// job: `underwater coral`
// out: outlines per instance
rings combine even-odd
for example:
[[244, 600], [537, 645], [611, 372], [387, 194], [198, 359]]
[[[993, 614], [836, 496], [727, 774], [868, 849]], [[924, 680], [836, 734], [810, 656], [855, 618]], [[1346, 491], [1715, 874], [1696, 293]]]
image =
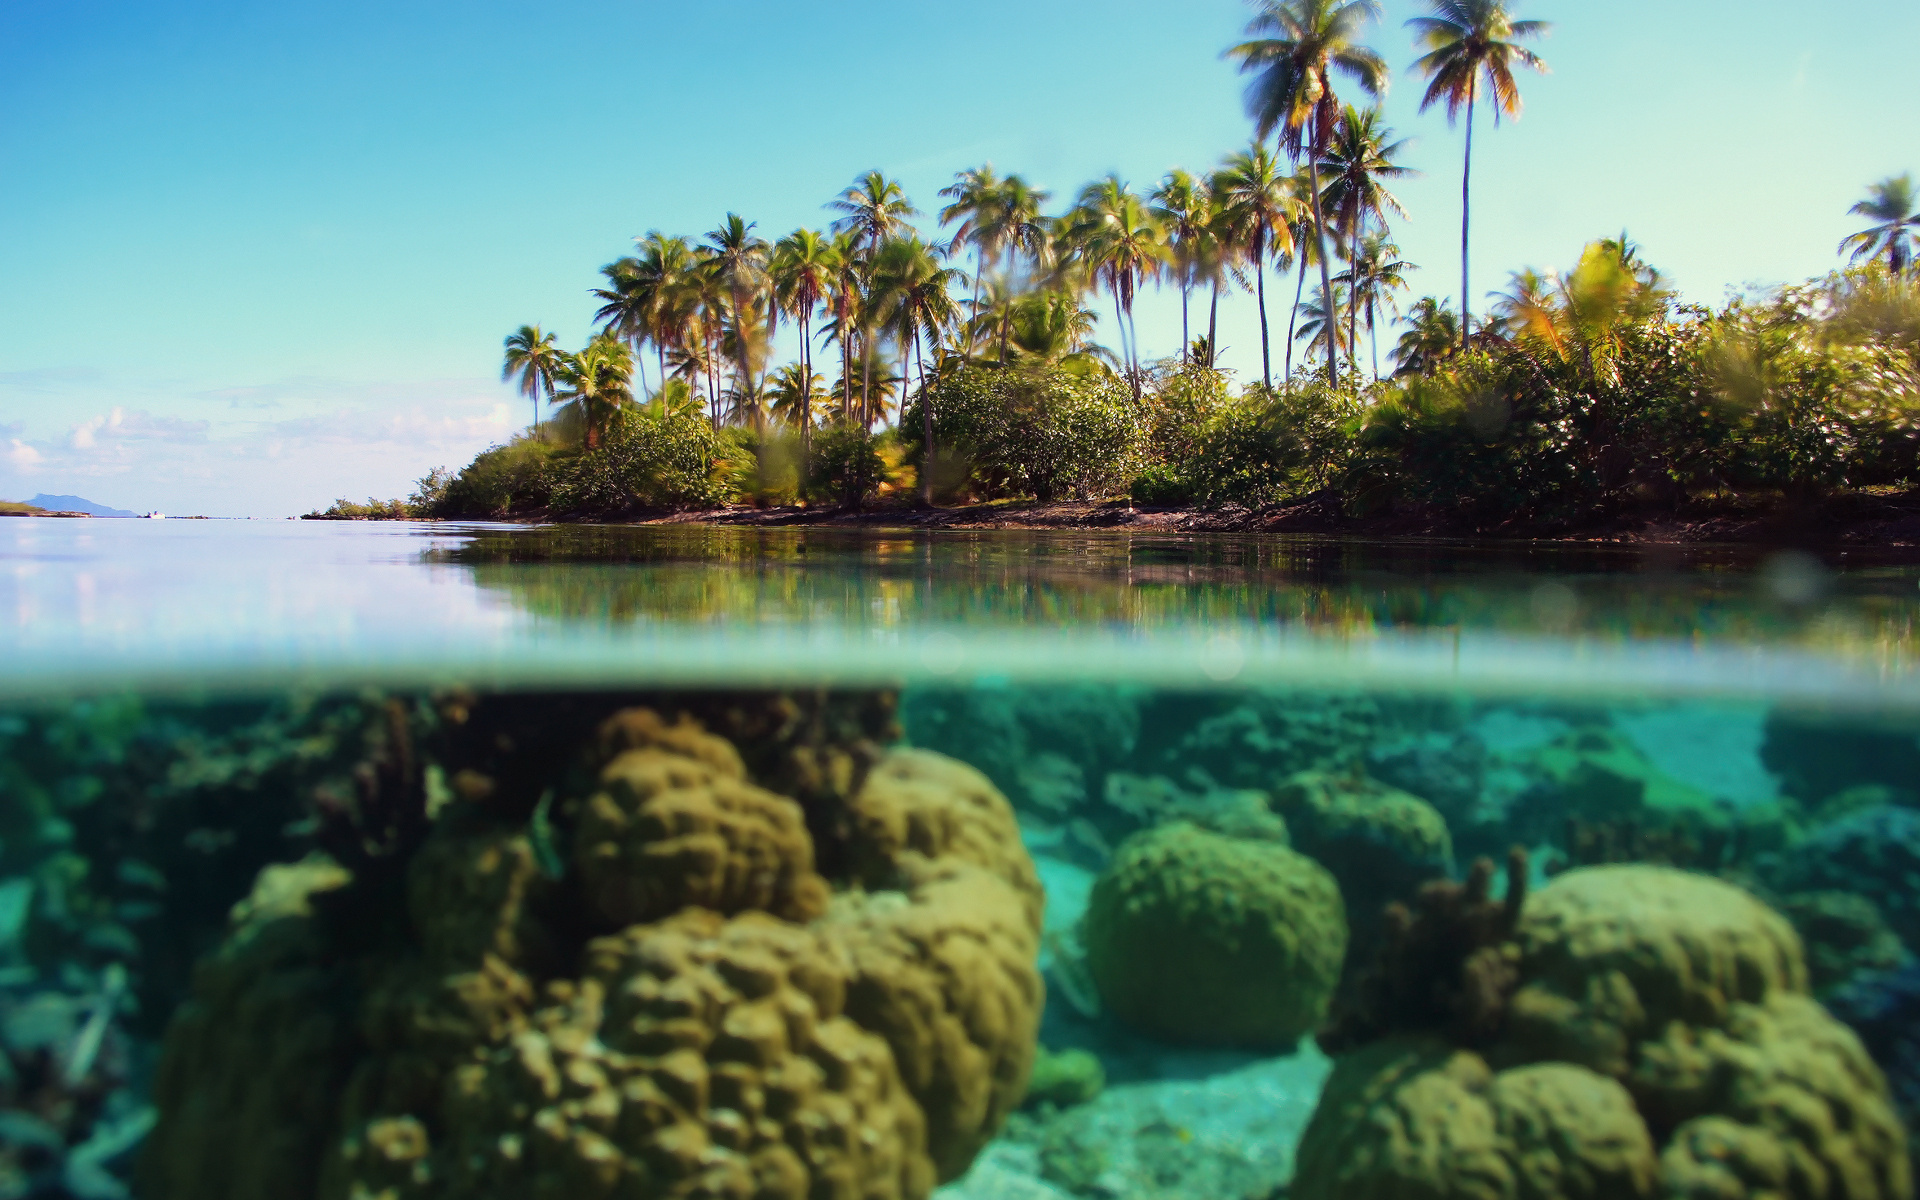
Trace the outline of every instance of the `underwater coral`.
[[1041, 894], [1006, 801], [978, 771], [925, 751], [885, 751], [893, 720], [884, 695], [614, 697], [541, 707], [537, 696], [442, 700], [442, 731], [413, 757], [442, 771], [453, 795], [434, 800], [423, 838], [365, 839], [388, 868], [354, 871], [323, 861], [302, 880], [264, 872], [258, 897], [209, 961], [169, 1029], [154, 1089], [160, 1122], [139, 1168], [143, 1193], [153, 1197], [447, 1197], [682, 1195], [918, 1197], [961, 1171], [1021, 1099], [1032, 1067], [1041, 997], [1036, 970]]

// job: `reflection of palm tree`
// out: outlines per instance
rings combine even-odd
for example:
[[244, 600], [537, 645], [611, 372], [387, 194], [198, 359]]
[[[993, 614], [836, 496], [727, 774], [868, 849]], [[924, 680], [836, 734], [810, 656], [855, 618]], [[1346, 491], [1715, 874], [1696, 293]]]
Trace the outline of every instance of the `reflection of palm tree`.
[[[1383, 181], [1414, 174], [1412, 170], [1395, 163], [1394, 157], [1406, 143], [1392, 140], [1393, 132], [1382, 123], [1378, 107], [1362, 111], [1347, 106], [1321, 165], [1328, 176], [1321, 205], [1335, 229], [1347, 237], [1346, 256], [1351, 265], [1369, 225], [1377, 225], [1384, 235], [1388, 211], [1405, 218], [1405, 210]], [[1357, 338], [1358, 305], [1366, 299], [1357, 292], [1353, 294], [1356, 304], [1348, 309], [1347, 341], [1352, 354]]]
[[1407, 318], [1410, 328], [1399, 339], [1390, 355], [1396, 362], [1396, 376], [1431, 374], [1443, 360], [1460, 350], [1460, 322], [1447, 301], [1433, 297], [1424, 297], [1414, 305]]
[[[1321, 207], [1318, 165], [1333, 135], [1342, 107], [1332, 82], [1336, 72], [1350, 78], [1369, 95], [1381, 96], [1388, 82], [1388, 66], [1378, 54], [1355, 41], [1361, 27], [1379, 14], [1378, 0], [1259, 0], [1259, 11], [1248, 32], [1273, 34], [1234, 46], [1229, 52], [1240, 60], [1241, 70], [1258, 74], [1248, 93], [1248, 106], [1261, 140], [1277, 129], [1293, 159], [1305, 157], [1309, 172], [1309, 189], [1323, 288], [1322, 310], [1338, 317], [1324, 242], [1326, 224]], [[1337, 381], [1337, 365], [1333, 358], [1335, 338], [1326, 338], [1328, 381]]]
[[1291, 253], [1295, 247], [1292, 222], [1300, 207], [1290, 179], [1282, 173], [1263, 141], [1230, 157], [1210, 182], [1212, 196], [1225, 215], [1232, 242], [1254, 270], [1262, 340], [1263, 378], [1268, 387], [1272, 386], [1267, 312], [1264, 294], [1264, 262], [1269, 254]]
[[1378, 381], [1379, 369], [1376, 323], [1376, 311], [1381, 305], [1395, 311], [1394, 293], [1407, 289], [1405, 273], [1416, 268], [1410, 263], [1399, 259], [1400, 248], [1389, 240], [1384, 230], [1366, 234], [1354, 249], [1347, 271], [1335, 277], [1335, 283], [1344, 283], [1352, 300], [1350, 307], [1349, 342], [1358, 340], [1350, 315], [1364, 308], [1373, 357], [1373, 376]]
[[1206, 184], [1183, 170], [1176, 169], [1168, 174], [1150, 196], [1153, 214], [1166, 233], [1168, 251], [1181, 291], [1182, 335], [1182, 360], [1187, 357], [1191, 335], [1189, 324], [1189, 299], [1192, 286], [1201, 276], [1212, 250], [1212, 207]]
[[565, 365], [566, 354], [557, 347], [553, 335], [546, 333], [537, 325], [524, 325], [506, 338], [502, 380], [518, 379], [518, 391], [532, 401], [534, 416], [532, 427], [537, 434], [539, 427], [539, 401], [543, 392], [550, 400], [553, 396], [556, 377]]
[[1429, 51], [1414, 66], [1428, 77], [1429, 84], [1420, 106], [1420, 112], [1444, 99], [1450, 123], [1465, 107], [1466, 126], [1462, 189], [1461, 282], [1461, 333], [1463, 350], [1469, 327], [1468, 258], [1470, 219], [1470, 186], [1473, 110], [1482, 78], [1491, 97], [1496, 127], [1502, 115], [1518, 118], [1522, 101], [1512, 73], [1516, 63], [1544, 73], [1547, 64], [1517, 42], [1545, 35], [1551, 26], [1542, 21], [1514, 21], [1503, 0], [1429, 0], [1432, 15], [1409, 20], [1419, 43]]
[[1890, 270], [1896, 275], [1903, 274], [1915, 260], [1916, 242], [1920, 242], [1920, 213], [1917, 209], [1915, 187], [1911, 174], [1902, 174], [1868, 186], [1868, 198], [1856, 204], [1849, 210], [1851, 214], [1868, 218], [1876, 223], [1847, 237], [1840, 244], [1840, 252], [1851, 252], [1850, 261], [1875, 258], [1884, 253]]

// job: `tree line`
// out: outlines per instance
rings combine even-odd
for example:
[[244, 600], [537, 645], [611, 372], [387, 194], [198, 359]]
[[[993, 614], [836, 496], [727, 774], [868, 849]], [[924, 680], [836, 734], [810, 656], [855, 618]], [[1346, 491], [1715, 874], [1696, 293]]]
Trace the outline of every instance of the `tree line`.
[[[1637, 304], [1641, 315], [1670, 312], [1671, 298], [1625, 237], [1594, 245], [1567, 275], [1519, 271], [1483, 314], [1473, 315], [1466, 298], [1475, 113], [1491, 107], [1495, 123], [1521, 115], [1518, 69], [1547, 70], [1528, 45], [1548, 32], [1544, 22], [1517, 19], [1502, 0], [1431, 0], [1429, 13], [1409, 22], [1419, 54], [1411, 68], [1426, 80], [1421, 109], [1439, 105], [1463, 128], [1460, 304], [1429, 296], [1402, 310], [1410, 270], [1392, 239], [1391, 222], [1407, 215], [1391, 185], [1411, 173], [1377, 103], [1353, 104], [1340, 89], [1376, 103], [1387, 87], [1389, 64], [1360, 38], [1380, 12], [1373, 0], [1260, 0], [1246, 38], [1226, 51], [1253, 79], [1246, 98], [1255, 138], [1209, 172], [1172, 171], [1144, 192], [1113, 175], [1086, 185], [1050, 216], [1051, 193], [987, 165], [961, 172], [940, 194], [935, 237], [914, 223], [922, 216], [896, 180], [868, 171], [829, 203], [831, 225], [768, 240], [736, 213], [698, 239], [649, 231], [629, 254], [601, 268], [595, 335], [578, 353], [565, 351], [538, 325], [523, 326], [506, 340], [504, 372], [534, 404], [536, 442], [589, 454], [602, 450], [617, 426], [644, 412], [686, 431], [697, 419], [716, 448], [730, 429], [761, 440], [785, 429], [797, 438], [798, 492], [824, 449], [843, 499], [858, 498], [845, 477], [881, 474], [870, 442], [875, 426], [910, 418], [893, 436], [917, 462], [920, 500], [934, 498], [942, 395], [996, 395], [1003, 404], [1034, 403], [1032, 395], [1120, 395], [1147, 422], [1170, 382], [1216, 378], [1217, 314], [1222, 293], [1252, 292], [1261, 330], [1260, 398], [1329, 388], [1360, 408], [1382, 402], [1379, 329], [1404, 319], [1408, 329], [1386, 350], [1396, 378], [1430, 378], [1478, 355], [1578, 343], [1561, 328], [1584, 328], [1602, 276], [1616, 289], [1602, 307]], [[1840, 248], [1907, 278], [1919, 227], [1910, 175], [1879, 182], [1853, 211], [1873, 222]], [[1182, 351], [1164, 363], [1143, 360], [1132, 310], [1147, 286], [1179, 289]], [[1283, 335], [1268, 302], [1268, 274], [1295, 284]], [[782, 321], [798, 331], [798, 360], [773, 367], [770, 352]], [[1117, 349], [1095, 341], [1100, 306], [1111, 313]], [[983, 391], [977, 373], [998, 371], [1006, 377]]]

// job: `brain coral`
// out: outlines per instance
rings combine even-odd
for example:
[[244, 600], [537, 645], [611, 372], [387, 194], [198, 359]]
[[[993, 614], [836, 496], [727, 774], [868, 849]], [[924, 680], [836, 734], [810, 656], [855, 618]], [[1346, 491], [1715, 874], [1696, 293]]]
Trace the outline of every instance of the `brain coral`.
[[1427, 1039], [1389, 1038], [1340, 1059], [1303, 1138], [1291, 1195], [1336, 1200], [1510, 1200], [1621, 1200], [1651, 1196], [1658, 1166], [1654, 1145], [1626, 1090], [1617, 1082], [1567, 1063], [1523, 1066], [1496, 1073], [1478, 1055]]
[[1177, 822], [1128, 838], [1094, 887], [1083, 927], [1088, 967], [1108, 1008], [1123, 1021], [1152, 1036], [1183, 1043], [1286, 1048], [1321, 1022], [1340, 971], [1348, 937], [1345, 913], [1335, 879], [1317, 863], [1275, 842], [1239, 840]]
[[[324, 904], [241, 930], [201, 971], [201, 986], [169, 1031], [156, 1089], [161, 1120], [140, 1168], [143, 1194], [158, 1197], [470, 1200], [682, 1196], [825, 1200], [918, 1197], [960, 1172], [1019, 1100], [1031, 1067], [1042, 995], [1036, 969], [1041, 894], [1007, 802], [978, 773], [929, 753], [872, 751], [830, 739], [792, 737], [779, 755], [737, 746], [661, 705], [617, 713], [553, 766], [554, 787], [574, 790], [516, 822], [476, 803], [449, 804], [405, 869], [406, 914], [377, 929], [331, 920]], [[755, 782], [747, 764], [759, 762], [808, 795], [805, 804]], [[497, 772], [524, 795], [537, 781], [524, 763]], [[732, 709], [727, 728], [792, 728]]]
[[1343, 1058], [1301, 1145], [1297, 1200], [1402, 1196], [1495, 1198], [1628, 1197], [1901, 1200], [1913, 1194], [1904, 1138], [1883, 1078], [1852, 1033], [1806, 995], [1807, 977], [1798, 939], [1784, 919], [1747, 894], [1718, 880], [1661, 867], [1609, 866], [1571, 871], [1527, 899], [1515, 936], [1520, 974], [1505, 1037], [1482, 1058], [1437, 1041], [1390, 1036]]

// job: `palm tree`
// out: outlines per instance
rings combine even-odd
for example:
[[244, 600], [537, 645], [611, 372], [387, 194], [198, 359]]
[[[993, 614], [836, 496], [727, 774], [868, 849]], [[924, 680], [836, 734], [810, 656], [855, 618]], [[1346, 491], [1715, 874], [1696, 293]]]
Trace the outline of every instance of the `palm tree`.
[[978, 300], [990, 252], [997, 252], [996, 235], [1001, 226], [999, 211], [1004, 198], [1002, 182], [989, 162], [978, 168], [957, 172], [954, 183], [937, 194], [952, 201], [939, 212], [940, 225], [957, 224], [951, 238], [951, 245], [971, 244], [975, 251], [975, 269], [973, 277], [974, 300]]
[[959, 323], [960, 311], [949, 290], [961, 277], [961, 272], [942, 266], [934, 249], [915, 236], [891, 239], [883, 245], [874, 265], [874, 292], [880, 320], [891, 328], [900, 347], [903, 377], [910, 360], [919, 368], [921, 409], [923, 417], [923, 468], [921, 472], [921, 498], [924, 505], [932, 504], [933, 416], [921, 347], [922, 338], [937, 341], [942, 334]]
[[[794, 316], [801, 326], [801, 361], [795, 377], [807, 388], [817, 377], [812, 365], [811, 318], [830, 294], [837, 269], [839, 251], [832, 240], [814, 231], [802, 228], [780, 240], [774, 248], [769, 272], [776, 304]], [[800, 424], [803, 471], [809, 442], [811, 419]], [[804, 395], [800, 403], [800, 411], [810, 414], [814, 411], [812, 395]]]
[[[875, 170], [862, 175], [828, 206], [842, 215], [833, 222], [832, 229], [837, 233], [851, 233], [866, 242], [862, 275], [863, 286], [871, 287], [870, 275], [873, 261], [883, 240], [907, 228], [909, 219], [918, 214], [898, 183], [887, 179], [882, 172]], [[863, 333], [864, 362], [872, 364], [871, 346], [864, 344], [873, 331], [866, 329]], [[869, 379], [864, 381], [863, 398], [872, 385]], [[866, 425], [871, 428], [873, 415], [864, 413]]]
[[[755, 223], [746, 221], [737, 214], [728, 212], [720, 227], [706, 234], [707, 266], [725, 291], [729, 306], [727, 315], [732, 329], [739, 374], [737, 387], [754, 390], [754, 375], [750, 352], [757, 340], [751, 327], [763, 306], [759, 303], [768, 285], [768, 242], [752, 234]], [[763, 307], [769, 323], [777, 309]]]
[[[1337, 362], [1338, 352], [1350, 349], [1347, 344], [1347, 327], [1341, 316], [1341, 301], [1345, 299], [1346, 289], [1337, 286], [1333, 294], [1335, 302], [1330, 308], [1317, 299], [1308, 300], [1302, 305], [1300, 322], [1297, 337], [1306, 343], [1310, 351], [1316, 348], [1330, 348], [1333, 352], [1328, 362]], [[1329, 376], [1329, 383], [1337, 383], [1337, 376]]]
[[1851, 251], [1850, 261], [1875, 258], [1884, 253], [1892, 274], [1903, 275], [1914, 261], [1916, 243], [1920, 243], [1920, 213], [1917, 208], [1914, 180], [1909, 172], [1868, 186], [1869, 196], [1849, 209], [1851, 214], [1868, 218], [1877, 224], [1850, 235], [1840, 243], [1839, 252]]
[[1416, 31], [1416, 41], [1428, 51], [1413, 65], [1430, 80], [1419, 109], [1423, 111], [1444, 99], [1450, 124], [1465, 107], [1465, 144], [1462, 187], [1461, 304], [1460, 333], [1464, 350], [1470, 327], [1468, 281], [1471, 159], [1474, 107], [1482, 79], [1491, 98], [1496, 128], [1502, 115], [1518, 119], [1523, 104], [1512, 72], [1516, 63], [1546, 73], [1546, 63], [1518, 42], [1546, 35], [1551, 26], [1542, 21], [1515, 21], [1503, 0], [1428, 0], [1432, 15], [1412, 19], [1407, 24]]
[[1063, 368], [1076, 373], [1100, 369], [1104, 363], [1120, 364], [1115, 355], [1093, 341], [1093, 332], [1099, 316], [1070, 293], [1054, 290], [1041, 290], [1020, 296], [1009, 305], [1007, 324], [1011, 361]]
[[[1416, 173], [1393, 159], [1406, 143], [1392, 140], [1394, 132], [1383, 124], [1378, 107], [1362, 111], [1347, 105], [1320, 166], [1327, 179], [1321, 206], [1334, 226], [1347, 240], [1345, 255], [1352, 271], [1361, 241], [1370, 225], [1377, 225], [1384, 236], [1388, 212], [1406, 218], [1405, 210], [1384, 182]], [[1347, 340], [1351, 353], [1357, 341], [1357, 304], [1348, 311]], [[1357, 303], [1363, 298], [1357, 293], [1352, 293]]]
[[557, 376], [563, 388], [554, 398], [563, 406], [556, 419], [582, 429], [584, 443], [588, 449], [596, 448], [617, 411], [632, 404], [631, 380], [633, 369], [633, 354], [626, 341], [610, 330], [603, 330], [592, 338], [579, 354], [567, 356]]
[[1211, 200], [1206, 183], [1183, 170], [1175, 169], [1166, 176], [1150, 196], [1152, 214], [1166, 233], [1169, 255], [1181, 289], [1182, 335], [1182, 361], [1186, 361], [1191, 336], [1189, 324], [1189, 299], [1192, 286], [1202, 274], [1206, 261], [1214, 255]]
[[[1309, 171], [1309, 192], [1323, 287], [1323, 309], [1337, 317], [1324, 239], [1326, 223], [1322, 214], [1318, 165], [1335, 130], [1342, 108], [1333, 83], [1335, 73], [1347, 76], [1372, 97], [1384, 94], [1389, 76], [1387, 64], [1377, 53], [1355, 40], [1362, 26], [1379, 15], [1378, 0], [1258, 0], [1260, 11], [1248, 28], [1249, 34], [1271, 34], [1233, 46], [1229, 53], [1239, 58], [1242, 71], [1258, 74], [1246, 97], [1260, 140], [1277, 129], [1294, 162], [1305, 156]], [[1333, 338], [1326, 341], [1329, 382], [1337, 380]]]
[[1133, 301], [1140, 282], [1157, 276], [1169, 253], [1160, 226], [1137, 195], [1115, 175], [1084, 187], [1072, 221], [1072, 237], [1093, 280], [1104, 282], [1113, 296], [1135, 399], [1140, 393], [1137, 329], [1132, 328]]
[[[1393, 293], [1407, 289], [1405, 273], [1416, 268], [1410, 263], [1399, 259], [1400, 250], [1382, 230], [1364, 235], [1349, 258], [1348, 270], [1335, 278], [1335, 283], [1344, 283], [1352, 300], [1349, 310], [1350, 315], [1364, 307], [1373, 358], [1373, 374], [1376, 381], [1380, 378], [1375, 311], [1381, 306], [1397, 309]], [[1349, 343], [1358, 338], [1350, 319]]]
[[1406, 318], [1410, 327], [1400, 338], [1390, 355], [1397, 363], [1396, 376], [1431, 374], [1442, 361], [1459, 351], [1462, 343], [1459, 320], [1447, 301], [1429, 296], [1418, 301]]
[[842, 391], [841, 420], [849, 420], [852, 414], [851, 371], [853, 347], [857, 331], [864, 320], [865, 294], [862, 278], [865, 269], [859, 246], [859, 234], [849, 231], [836, 234], [832, 242], [832, 268], [827, 299], [831, 323], [829, 335], [841, 348], [842, 368], [840, 385]]
[[[1291, 377], [1292, 351], [1297, 323], [1309, 267], [1319, 265], [1327, 240], [1316, 232], [1317, 228], [1311, 206], [1303, 204], [1298, 206], [1294, 220], [1290, 224], [1290, 233], [1294, 250], [1289, 257], [1296, 260], [1297, 272], [1296, 292], [1290, 312], [1284, 370], [1286, 377]], [[1293, 177], [1292, 184], [1297, 193], [1304, 194], [1312, 187], [1308, 171], [1301, 170]], [[1289, 264], [1283, 259], [1279, 265], [1285, 270]]]
[[773, 416], [799, 430], [802, 437], [802, 456], [803, 462], [807, 451], [807, 434], [818, 411], [819, 400], [826, 395], [825, 380], [803, 363], [790, 363], [773, 372], [767, 380], [766, 395]]
[[502, 374], [503, 381], [518, 377], [518, 391], [533, 402], [533, 430], [537, 433], [539, 426], [539, 400], [543, 392], [551, 400], [556, 379], [564, 366], [568, 355], [558, 349], [553, 336], [536, 324], [522, 326], [506, 338], [504, 344], [505, 353]]
[[1211, 192], [1232, 230], [1231, 243], [1241, 248], [1254, 271], [1262, 339], [1263, 379], [1271, 388], [1271, 369], [1267, 312], [1264, 294], [1264, 261], [1269, 254], [1292, 253], [1295, 247], [1291, 223], [1299, 210], [1299, 201], [1290, 181], [1261, 140], [1247, 151], [1232, 155], [1211, 180]]

